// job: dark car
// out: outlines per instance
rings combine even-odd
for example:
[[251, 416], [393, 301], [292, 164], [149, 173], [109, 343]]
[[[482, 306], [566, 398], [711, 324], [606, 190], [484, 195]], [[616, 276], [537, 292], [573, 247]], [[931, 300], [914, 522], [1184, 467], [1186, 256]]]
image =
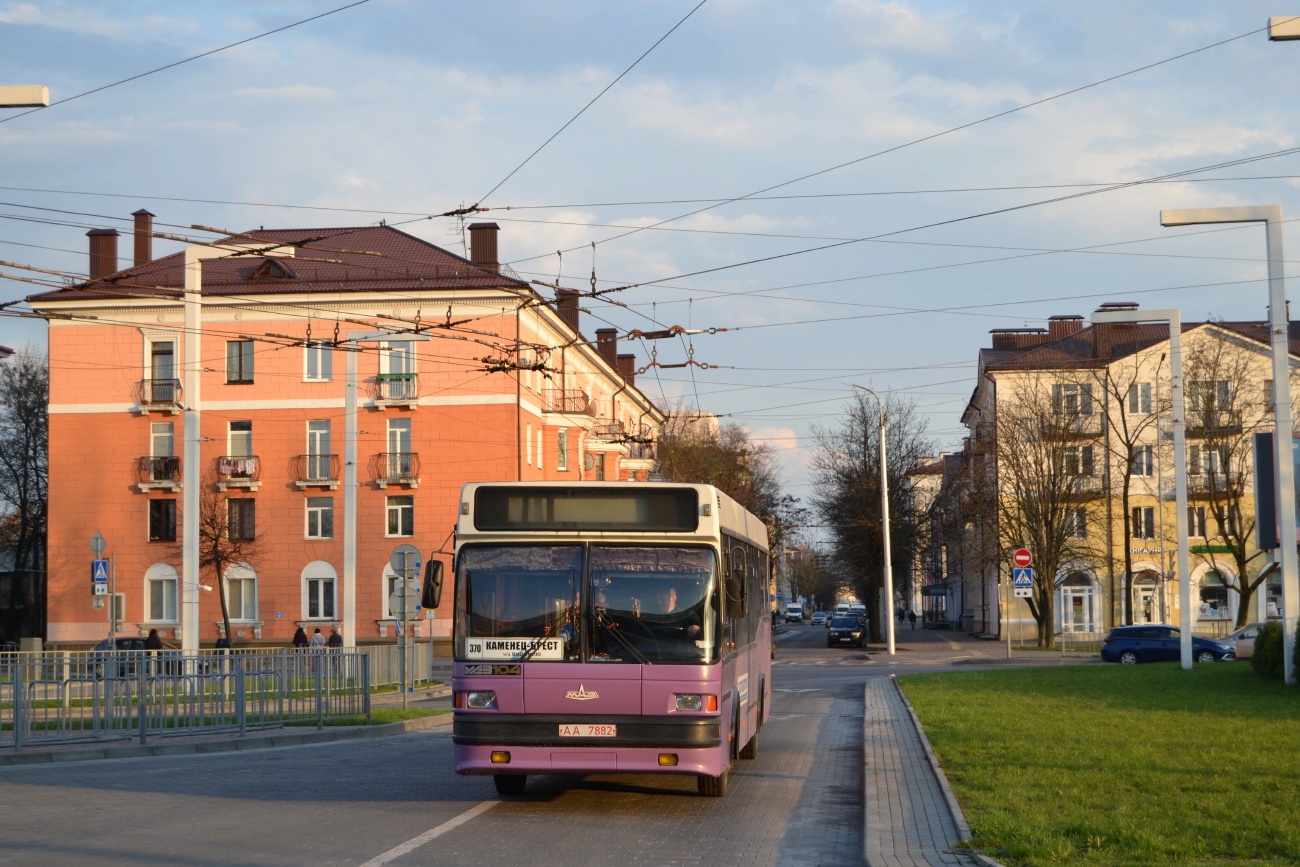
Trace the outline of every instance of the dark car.
[[[1166, 625], [1144, 625], [1114, 628], [1105, 640], [1100, 654], [1104, 661], [1134, 664], [1141, 662], [1180, 661], [1181, 657], [1179, 628]], [[1197, 662], [1206, 663], [1218, 661], [1230, 661], [1235, 659], [1235, 649], [1231, 644], [1192, 635], [1192, 655]]]
[[857, 617], [843, 616], [833, 618], [830, 624], [828, 634], [828, 647], [847, 645], [861, 647], [865, 646], [865, 635], [863, 625]]
[[109, 639], [102, 640], [92, 648], [90, 659], [94, 676], [98, 678], [104, 677], [106, 672], [111, 676], [119, 678], [135, 676], [142, 661], [146, 664], [145, 672], [159, 674], [176, 674], [181, 670], [181, 649], [172, 644], [163, 641], [163, 650], [148, 651], [144, 648], [146, 639], [137, 637], [116, 637], [111, 644]]

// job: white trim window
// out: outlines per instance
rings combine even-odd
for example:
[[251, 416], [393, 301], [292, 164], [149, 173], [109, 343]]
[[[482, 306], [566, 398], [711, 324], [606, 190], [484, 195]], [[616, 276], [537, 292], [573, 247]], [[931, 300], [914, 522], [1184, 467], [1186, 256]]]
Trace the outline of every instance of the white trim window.
[[307, 497], [306, 502], [306, 516], [305, 539], [333, 539], [333, 529], [334, 506], [332, 497]]
[[155, 457], [171, 457], [175, 456], [174, 445], [174, 422], [152, 422], [151, 427], [151, 445], [150, 456]]
[[156, 623], [169, 623], [176, 622], [178, 618], [178, 575], [176, 569], [169, 564], [159, 563], [150, 567], [145, 574], [146, 621]]
[[1152, 411], [1152, 383], [1132, 383], [1129, 388], [1127, 398], [1127, 408], [1129, 414], [1142, 415], [1149, 415]]
[[303, 599], [303, 609], [304, 619], [317, 620], [335, 620], [336, 602], [337, 572], [331, 563], [323, 561], [313, 561], [306, 566], [302, 573]]
[[319, 340], [309, 340], [304, 347], [304, 381], [317, 382], [328, 382], [332, 380], [332, 359], [333, 349], [331, 341]]
[[386, 535], [390, 537], [407, 537], [414, 536], [414, 497], [410, 495], [404, 496], [393, 496], [387, 497], [386, 508]]
[[569, 428], [560, 428], [557, 432], [557, 471], [568, 471], [569, 435]]
[[1203, 506], [1188, 506], [1188, 533], [1189, 537], [1200, 538], [1206, 538], [1206, 508]]
[[252, 421], [229, 421], [228, 426], [228, 446], [227, 455], [234, 457], [253, 457], [253, 437]]
[[1065, 532], [1067, 537], [1075, 539], [1087, 539], [1087, 513], [1085, 507], [1067, 509], [1065, 516]]
[[1154, 456], [1153, 445], [1141, 445], [1133, 447], [1133, 462], [1130, 474], [1135, 477], [1154, 477]]
[[247, 563], [234, 564], [226, 570], [225, 577], [227, 608], [231, 621], [257, 621], [257, 576], [255, 570]]

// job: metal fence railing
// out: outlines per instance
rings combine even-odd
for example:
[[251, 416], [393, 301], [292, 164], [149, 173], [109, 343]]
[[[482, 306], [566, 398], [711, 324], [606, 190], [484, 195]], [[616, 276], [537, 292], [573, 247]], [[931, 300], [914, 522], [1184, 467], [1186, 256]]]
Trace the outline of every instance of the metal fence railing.
[[370, 721], [371, 655], [365, 652], [336, 651], [181, 655], [175, 651], [0, 653], [0, 748], [134, 738], [144, 744], [152, 736], [248, 731], [297, 724], [322, 726], [328, 721], [355, 716]]

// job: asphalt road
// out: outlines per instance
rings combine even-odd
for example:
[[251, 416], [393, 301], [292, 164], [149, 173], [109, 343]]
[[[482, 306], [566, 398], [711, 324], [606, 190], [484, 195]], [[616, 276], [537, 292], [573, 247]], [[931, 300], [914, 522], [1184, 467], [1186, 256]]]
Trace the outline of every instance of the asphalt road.
[[447, 731], [423, 732], [383, 739], [238, 753], [81, 762], [0, 769], [0, 863], [30, 865], [320, 865], [525, 864], [529, 865], [860, 864], [862, 824], [861, 747], [863, 678], [913, 668], [935, 670], [935, 660], [896, 667], [858, 649], [827, 649], [821, 627], [794, 626], [779, 638], [771, 722], [761, 731], [759, 758], [733, 765], [729, 792], [722, 800], [698, 797], [693, 777], [635, 776], [531, 777], [527, 795], [503, 801], [487, 777], [459, 777], [451, 771], [452, 747]]

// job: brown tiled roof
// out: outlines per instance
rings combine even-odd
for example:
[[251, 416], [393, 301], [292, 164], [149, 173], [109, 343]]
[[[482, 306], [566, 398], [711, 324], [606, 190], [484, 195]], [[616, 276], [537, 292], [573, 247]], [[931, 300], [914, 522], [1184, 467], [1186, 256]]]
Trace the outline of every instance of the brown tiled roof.
[[[287, 270], [260, 268], [267, 260], [253, 256], [204, 261], [202, 268], [202, 289], [204, 296], [361, 292], [396, 292], [451, 288], [499, 288], [531, 291], [528, 283], [484, 268], [446, 250], [389, 226], [260, 230], [248, 234], [272, 242], [296, 242], [293, 259], [283, 258]], [[85, 283], [65, 289], [36, 294], [27, 299], [35, 304], [54, 301], [151, 296], [170, 297], [173, 290], [183, 288], [183, 254], [177, 253], [108, 276], [98, 284]], [[251, 243], [248, 238], [225, 238], [224, 242]], [[344, 252], [340, 250], [366, 251], [380, 256]]]

